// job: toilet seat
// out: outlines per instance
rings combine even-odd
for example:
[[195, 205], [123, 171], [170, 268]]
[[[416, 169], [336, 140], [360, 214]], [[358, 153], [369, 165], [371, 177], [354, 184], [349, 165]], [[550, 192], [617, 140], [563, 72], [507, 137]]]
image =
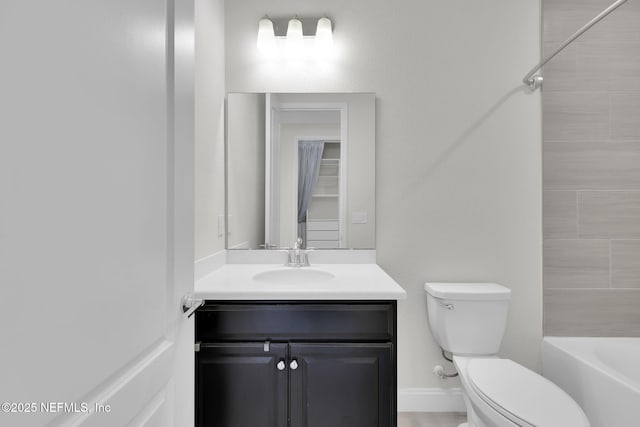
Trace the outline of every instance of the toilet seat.
[[574, 400], [557, 386], [545, 378], [508, 359], [489, 358], [470, 359], [466, 370], [468, 381], [474, 392], [486, 403], [498, 412], [518, 426], [529, 427], [590, 427], [589, 422], [581, 408], [577, 405]]

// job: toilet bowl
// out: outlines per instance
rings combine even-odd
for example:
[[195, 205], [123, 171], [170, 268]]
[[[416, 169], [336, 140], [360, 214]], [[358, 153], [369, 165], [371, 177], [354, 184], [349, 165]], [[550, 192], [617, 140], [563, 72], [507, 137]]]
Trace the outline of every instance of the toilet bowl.
[[453, 356], [453, 361], [461, 380], [468, 421], [460, 426], [477, 427], [590, 427], [589, 421], [579, 405], [561, 389], [547, 379], [509, 359], [498, 358], [497, 354], [506, 325], [510, 290], [496, 283], [426, 283], [425, 287], [430, 330], [438, 344]]

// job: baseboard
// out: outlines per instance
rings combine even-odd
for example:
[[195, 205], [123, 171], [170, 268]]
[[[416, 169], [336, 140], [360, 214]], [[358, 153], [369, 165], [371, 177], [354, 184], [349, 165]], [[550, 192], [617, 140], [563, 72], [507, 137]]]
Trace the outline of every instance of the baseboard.
[[446, 389], [440, 388], [402, 388], [398, 390], [398, 412], [465, 412], [465, 407], [461, 388], [450, 388]]

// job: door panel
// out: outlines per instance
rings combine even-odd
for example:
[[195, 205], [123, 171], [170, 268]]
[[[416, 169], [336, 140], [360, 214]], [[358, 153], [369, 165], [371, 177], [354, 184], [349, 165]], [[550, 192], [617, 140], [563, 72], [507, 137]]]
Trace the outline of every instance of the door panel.
[[196, 373], [198, 388], [197, 395], [199, 400], [196, 405], [198, 427], [287, 427], [287, 383], [288, 377], [286, 368], [278, 369], [277, 364], [281, 361], [285, 364], [287, 353], [287, 344], [279, 343], [271, 343], [267, 352], [262, 343], [226, 343], [222, 344], [203, 344], [196, 356]]
[[[192, 354], [192, 324], [180, 316], [178, 296], [193, 288], [192, 161], [193, 106], [184, 110], [181, 105], [193, 103], [192, 80], [188, 30], [174, 56], [173, 27], [176, 17], [186, 17], [179, 24], [193, 32], [193, 1], [120, 0], [102, 1], [3, 0], [0, 4], [0, 51], [4, 54], [0, 71], [0, 242], [0, 322], [4, 343], [0, 359], [0, 401], [36, 403], [38, 410], [32, 413], [0, 413], [0, 425], [22, 426], [95, 425], [101, 426], [136, 425], [189, 425], [188, 410], [175, 405], [178, 386], [192, 394]], [[74, 405], [109, 405], [109, 413], [68, 409]], [[68, 408], [43, 410], [41, 404], [64, 403]]]
[[[292, 343], [290, 349], [290, 359], [298, 361], [298, 368], [290, 372], [290, 397], [291, 427], [370, 427], [374, 426], [385, 427], [393, 425], [390, 410], [391, 389], [393, 381], [391, 373], [391, 343], [369, 344], [312, 344]], [[392, 379], [388, 382], [381, 379]]]

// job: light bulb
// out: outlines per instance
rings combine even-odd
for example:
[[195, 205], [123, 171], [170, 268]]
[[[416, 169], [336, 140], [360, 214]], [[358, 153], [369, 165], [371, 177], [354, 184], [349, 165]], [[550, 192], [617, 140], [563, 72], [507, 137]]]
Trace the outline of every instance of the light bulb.
[[301, 51], [303, 47], [303, 30], [302, 23], [299, 19], [295, 18], [290, 20], [289, 20], [287, 32], [286, 37], [286, 43], [287, 49], [291, 52], [296, 53]]
[[276, 46], [275, 34], [273, 25], [272, 21], [267, 18], [264, 18], [259, 21], [259, 25], [257, 41], [257, 48], [262, 52], [266, 53], [270, 53], [274, 51]]
[[331, 20], [325, 17], [318, 20], [315, 38], [315, 46], [317, 50], [323, 53], [328, 53], [333, 46], [332, 25]]

